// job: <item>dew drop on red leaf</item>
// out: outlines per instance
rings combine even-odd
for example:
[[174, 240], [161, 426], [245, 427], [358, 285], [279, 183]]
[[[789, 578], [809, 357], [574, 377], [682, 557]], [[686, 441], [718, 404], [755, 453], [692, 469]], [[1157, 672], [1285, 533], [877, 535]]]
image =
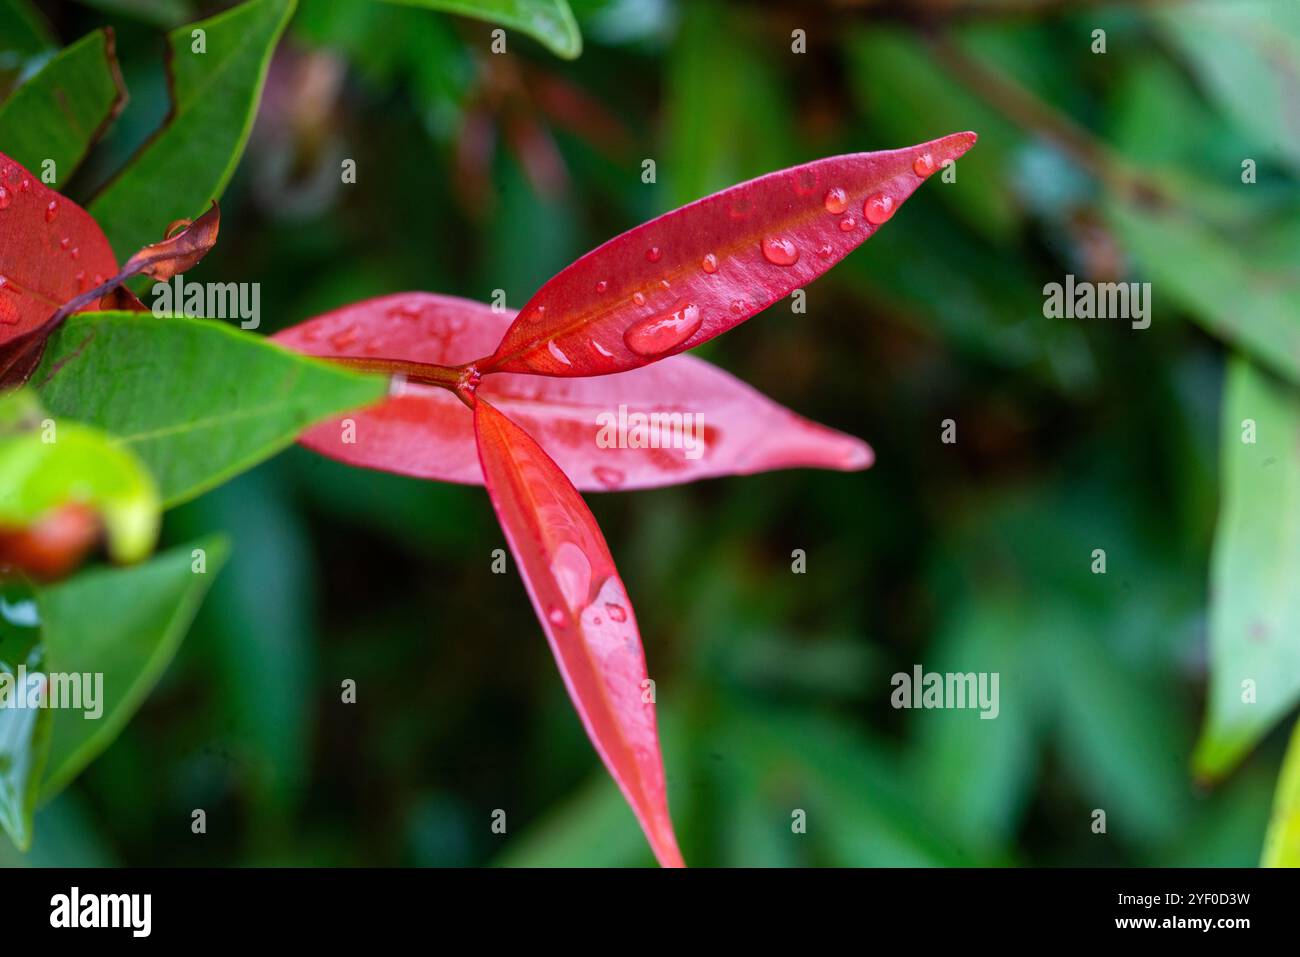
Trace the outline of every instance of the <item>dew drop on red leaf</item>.
[[625, 344], [633, 352], [642, 356], [658, 356], [673, 350], [684, 342], [700, 328], [702, 317], [698, 305], [688, 302], [679, 302], [666, 312], [641, 319], [628, 327], [624, 335]]
[[796, 245], [789, 239], [777, 237], [768, 237], [763, 239], [761, 246], [764, 257], [772, 264], [780, 266], [792, 266], [798, 261], [800, 253]]
[[868, 222], [874, 225], [880, 225], [889, 220], [893, 214], [895, 207], [894, 199], [889, 195], [884, 193], [877, 193], [870, 197], [864, 202], [863, 213]]

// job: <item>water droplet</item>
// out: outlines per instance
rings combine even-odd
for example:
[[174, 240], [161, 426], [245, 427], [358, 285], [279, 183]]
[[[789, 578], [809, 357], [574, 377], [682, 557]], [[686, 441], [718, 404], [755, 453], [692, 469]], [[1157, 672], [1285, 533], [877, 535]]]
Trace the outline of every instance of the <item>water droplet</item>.
[[819, 254], [825, 258], [830, 258], [834, 252], [833, 246], [829, 243], [823, 243], [818, 250]]
[[853, 217], [849, 216], [840, 221], [839, 228], [842, 232], [848, 232], [853, 230], [856, 226], [856, 222]]
[[530, 321], [535, 322], [539, 322], [545, 318], [546, 308], [544, 305], [538, 305], [530, 313]]
[[701, 263], [701, 267], [706, 274], [714, 274], [718, 268], [718, 262], [715, 254], [709, 253], [704, 256]]
[[79, 271], [74, 277], [78, 286], [78, 290], [84, 292], [88, 287], [86, 275], [84, 271]]
[[824, 201], [824, 206], [827, 211], [837, 215], [842, 213], [847, 209], [848, 203], [847, 195], [843, 189], [834, 187], [825, 194]]
[[52, 222], [58, 213], [58, 200], [51, 200], [47, 206], [45, 212], [45, 221], [48, 223]]
[[608, 284], [605, 280], [601, 280], [596, 283], [595, 288], [596, 293], [603, 293], [608, 289]]
[[662, 250], [656, 246], [651, 246], [646, 252], [646, 257], [649, 262], [654, 263], [659, 261], [662, 256]]
[[101, 274], [94, 274], [94, 284], [97, 286], [102, 285], [105, 281], [105, 277]]
[[29, 189], [30, 181], [25, 177], [19, 181], [18, 188], [20, 192], [25, 192]]
[[330, 344], [337, 349], [344, 349], [356, 342], [358, 338], [358, 329], [355, 324], [351, 324], [342, 330], [333, 335], [330, 339]]
[[548, 342], [547, 347], [551, 356], [564, 365], [568, 366], [572, 364], [570, 359], [566, 355], [553, 340]]
[[593, 470], [593, 474], [595, 478], [608, 488], [618, 488], [625, 480], [625, 473], [617, 469], [604, 466], [596, 466]]
[[552, 606], [548, 612], [548, 618], [551, 624], [558, 627], [564, 625], [567, 619], [566, 613], [559, 606]]
[[[550, 571], [568, 608], [580, 608], [589, 601], [590, 594], [592, 570], [590, 561], [580, 547], [571, 541], [564, 541], [558, 546], [550, 566]], [[554, 624], [560, 624], [567, 620], [568, 616], [561, 612], [558, 622], [555, 616], [558, 609], [554, 607], [548, 615]]]
[[623, 606], [613, 603], [606, 603], [605, 607], [610, 618], [616, 622], [625, 622], [627, 619], [627, 611]]
[[605, 358], [613, 358], [614, 354], [603, 347], [600, 343], [593, 339], [590, 343], [594, 350]]
[[799, 250], [790, 239], [768, 237], [763, 240], [761, 246], [764, 257], [773, 264], [783, 266], [793, 265], [799, 259]]
[[646, 297], [640, 292], [633, 293], [632, 299], [635, 305], [640, 306], [644, 305], [646, 301]]
[[692, 336], [702, 325], [702, 317], [696, 304], [682, 301], [669, 311], [641, 319], [629, 326], [624, 334], [624, 341], [631, 351], [642, 356], [657, 356], [676, 348]]
[[927, 177], [934, 172], [935, 166], [934, 159], [930, 153], [926, 152], [920, 154], [914, 159], [913, 166], [914, 173], [921, 178]]
[[864, 203], [863, 212], [867, 220], [873, 225], [879, 225], [890, 219], [893, 214], [895, 206], [893, 198], [887, 194], [879, 193], [868, 198]]
[[79, 259], [79, 247], [72, 247], [70, 250], [70, 255], [73, 260]]
[[0, 185], [0, 209], [5, 209], [9, 207], [12, 201], [12, 195], [6, 187]]
[[737, 299], [730, 302], [730, 309], [733, 313], [738, 314], [743, 313], [745, 306], [744, 300]]
[[61, 249], [65, 250], [69, 249], [71, 242], [70, 237], [65, 237], [61, 239], [59, 244]]

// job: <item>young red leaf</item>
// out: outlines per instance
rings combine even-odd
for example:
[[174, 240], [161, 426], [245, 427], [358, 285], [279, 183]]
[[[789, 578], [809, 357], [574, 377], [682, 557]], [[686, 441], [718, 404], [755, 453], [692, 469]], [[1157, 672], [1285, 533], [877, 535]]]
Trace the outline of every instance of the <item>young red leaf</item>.
[[967, 131], [901, 150], [833, 157], [776, 172], [724, 190], [643, 224], [605, 243], [554, 276], [530, 299], [491, 356], [478, 363], [480, 372], [519, 372], [568, 377], [602, 375], [632, 369], [695, 346], [727, 330], [821, 275], [877, 230], [928, 176], [962, 155], [975, 143], [976, 135]]
[[107, 240], [95, 220], [80, 206], [45, 186], [38, 177], [0, 153], [0, 347], [31, 332], [47, 320], [62, 305], [117, 273], [117, 264]]
[[[871, 465], [872, 450], [862, 441], [804, 419], [721, 370], [691, 356], [677, 356], [651, 366], [597, 379], [561, 379], [502, 373], [483, 380], [478, 392], [534, 436], [576, 486], [584, 491], [657, 487], [714, 476], [801, 467], [853, 470]], [[279, 333], [274, 338], [291, 349], [325, 358], [380, 356], [455, 366], [492, 347], [514, 316], [467, 300], [409, 292], [346, 306]], [[445, 389], [409, 384], [383, 403], [348, 414], [355, 424], [346, 441], [337, 421], [315, 425], [299, 439], [308, 448], [349, 464], [442, 481], [482, 484], [482, 469], [474, 452], [471, 415], [464, 405]], [[660, 435], [659, 447], [643, 447], [649, 428], [636, 432], [636, 425], [670, 421], [651, 417], [680, 415], [681, 430]]]
[[633, 611], [600, 529], [576, 489], [530, 436], [480, 397], [474, 415], [477, 443], [489, 494], [573, 703], [595, 747], [635, 813], [661, 866], [684, 866], [670, 820], [654, 703], [644, 700], [648, 682], [644, 655]]

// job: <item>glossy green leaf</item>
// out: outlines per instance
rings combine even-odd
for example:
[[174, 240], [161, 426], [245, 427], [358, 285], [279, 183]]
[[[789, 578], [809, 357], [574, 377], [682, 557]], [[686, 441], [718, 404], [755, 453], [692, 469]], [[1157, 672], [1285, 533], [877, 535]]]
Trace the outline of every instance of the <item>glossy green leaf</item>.
[[1265, 867], [1300, 867], [1300, 723], [1297, 723], [1279, 774], [1273, 808], [1260, 864]]
[[[145, 564], [127, 568], [94, 568], [56, 586], [43, 589], [39, 596], [47, 664], [52, 672], [82, 675], [82, 708], [53, 708], [48, 760], [40, 794], [46, 800], [68, 783], [118, 736], [171, 660], [211, 582], [224, 561], [229, 547], [222, 538], [207, 538], [161, 553]], [[85, 676], [91, 676], [95, 690], [93, 708], [84, 707], [90, 700]]]
[[1272, 378], [1244, 359], [1233, 359], [1226, 380], [1221, 429], [1222, 499], [1212, 558], [1210, 628], [1211, 673], [1208, 712], [1194, 760], [1198, 773], [1212, 778], [1228, 772], [1300, 697], [1300, 593], [1295, 586], [1300, 579], [1300, 390]]
[[1142, 279], [1150, 280], [1155, 294], [1152, 322], [1158, 322], [1170, 312], [1160, 306], [1161, 296], [1182, 306], [1209, 332], [1242, 348], [1276, 372], [1300, 384], [1300, 264], [1294, 255], [1300, 241], [1300, 221], [1293, 216], [1268, 223], [1254, 223], [1229, 230], [1215, 227], [1191, 207], [1156, 209], [1116, 203], [1108, 207], [1109, 218], [1143, 269]]
[[[56, 190], [68, 181], [86, 154], [125, 103], [126, 93], [118, 68], [112, 31], [106, 28], [91, 33], [62, 50], [0, 105], [0, 151], [38, 175]], [[52, 182], [45, 175], [47, 161], [54, 162]]]
[[[251, 0], [212, 18], [180, 27], [169, 34], [172, 110], [164, 126], [90, 204], [89, 210], [104, 230], [120, 259], [125, 259], [144, 245], [160, 240], [169, 222], [197, 218], [223, 191], [242, 155], [258, 106], [270, 56], [294, 9], [294, 0]], [[202, 53], [194, 31], [201, 31]]]
[[0, 824], [20, 850], [26, 850], [31, 840], [33, 813], [45, 764], [51, 721], [51, 711], [28, 706], [36, 700], [28, 696], [33, 675], [40, 673], [43, 666], [43, 648], [40, 642], [40, 618], [35, 593], [31, 587], [21, 582], [0, 582]]
[[305, 426], [382, 398], [387, 385], [383, 378], [364, 376], [297, 355], [259, 337], [213, 320], [157, 317], [138, 313], [87, 313], [71, 317], [50, 340], [41, 366], [31, 378], [47, 408], [56, 415], [85, 422], [111, 433], [117, 443], [134, 452], [151, 469], [167, 507], [196, 496], [288, 446]]
[[538, 40], [560, 57], [571, 59], [578, 57], [582, 50], [582, 38], [567, 0], [388, 0], [393, 2], [471, 17], [516, 29]]
[[117, 560], [129, 562], [144, 558], [152, 548], [157, 535], [160, 510], [158, 493], [152, 478], [136, 457], [99, 430], [70, 422], [45, 419], [29, 393], [19, 392], [0, 397], [0, 527], [23, 528], [38, 522], [60, 506], [71, 503], [86, 504], [102, 516], [111, 554]]

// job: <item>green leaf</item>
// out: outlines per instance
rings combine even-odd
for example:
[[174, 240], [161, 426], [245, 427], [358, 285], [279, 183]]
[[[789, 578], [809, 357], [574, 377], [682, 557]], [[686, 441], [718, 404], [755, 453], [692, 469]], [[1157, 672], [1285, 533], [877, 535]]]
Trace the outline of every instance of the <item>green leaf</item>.
[[1270, 154], [1287, 162], [1293, 170], [1300, 171], [1300, 137], [1296, 136], [1296, 91], [1300, 84], [1300, 5], [1272, 0], [1237, 0], [1229, 5], [1215, 0], [1199, 0], [1161, 12], [1155, 17], [1166, 35], [1182, 50], [1199, 79], [1227, 113], [1247, 134], [1270, 150]]
[[[180, 27], [169, 34], [172, 110], [165, 125], [91, 203], [89, 210], [104, 230], [120, 260], [126, 258], [144, 245], [160, 240], [168, 223], [182, 218], [196, 219], [222, 193], [239, 161], [252, 126], [272, 52], [294, 9], [294, 0], [252, 0], [209, 19]], [[203, 51], [198, 53], [194, 31], [202, 31]]]
[[79, 0], [83, 5], [90, 6], [116, 16], [126, 17], [167, 29], [183, 22], [193, 14], [193, 4], [188, 0]]
[[57, 44], [41, 13], [27, 0], [0, 0], [0, 22], [5, 24], [4, 34], [0, 39], [0, 69], [14, 69], [21, 59], [38, 54]]
[[53, 337], [32, 380], [45, 404], [54, 414], [86, 422], [112, 434], [115, 442], [135, 453], [153, 472], [166, 508], [188, 500], [283, 449], [308, 425], [382, 398], [386, 381], [297, 355], [263, 338], [212, 320], [156, 317], [147, 314], [105, 312], [73, 315]]
[[1129, 249], [1141, 263], [1155, 290], [1182, 305], [1207, 331], [1242, 348], [1276, 372], [1300, 383], [1300, 268], [1294, 254], [1300, 240], [1300, 223], [1294, 216], [1279, 218], [1276, 223], [1254, 223], [1230, 231], [1211, 227], [1205, 218], [1188, 209], [1156, 209], [1113, 203], [1108, 206], [1108, 216]]
[[43, 649], [40, 643], [40, 618], [34, 590], [23, 582], [0, 582], [0, 824], [21, 851], [30, 847], [33, 815], [48, 747], [51, 713], [48, 709], [28, 707], [27, 687], [30, 676], [42, 671]]
[[1279, 775], [1272, 813], [1265, 840], [1260, 865], [1266, 867], [1300, 867], [1300, 721], [1295, 728]]
[[1034, 676], [1036, 645], [1024, 631], [1025, 609], [1000, 592], [981, 590], [958, 608], [927, 657], [927, 668], [941, 672], [990, 672], [999, 676], [997, 717], [986, 719], [972, 710], [946, 709], [910, 713], [908, 723], [917, 726], [917, 747], [913, 752], [920, 784], [917, 789], [937, 816], [947, 821], [971, 846], [999, 847], [1013, 837], [1031, 796], [1038, 759], [1042, 704]]
[[136, 561], [148, 555], [157, 536], [160, 508], [157, 490], [149, 474], [133, 454], [96, 429], [73, 423], [40, 418], [39, 407], [29, 393], [21, 392], [0, 397], [0, 527], [23, 528], [36, 523], [64, 504], [77, 503], [89, 506], [102, 516], [112, 556], [118, 561]]
[[40, 176], [46, 161], [54, 161], [55, 180], [47, 185], [57, 188], [68, 181], [88, 151], [123, 107], [126, 96], [114, 50], [114, 37], [110, 28], [95, 31], [62, 50], [0, 106], [0, 151]]
[[[684, 204], [739, 182], [810, 158], [791, 146], [800, 140], [794, 131], [792, 99], [768, 61], [765, 48], [751, 39], [740, 15], [716, 2], [701, 0], [684, 8], [675, 43], [666, 64], [665, 112], [668, 153], [659, 163], [668, 195], [660, 201], [665, 209]], [[717, 43], [719, 35], [730, 38], [726, 44]]]
[[[224, 539], [213, 537], [163, 552], [147, 563], [129, 568], [95, 568], [39, 593], [46, 661], [51, 671], [83, 676], [83, 696], [87, 689], [84, 676], [91, 675], [98, 693], [91, 709], [53, 708], [48, 757], [40, 794], [43, 801], [57, 793], [117, 737], [170, 662], [203, 597], [229, 551]], [[198, 571], [198, 549], [203, 551], [203, 571]]]
[[1231, 361], [1225, 387], [1221, 434], [1222, 503], [1212, 556], [1210, 627], [1211, 673], [1208, 712], [1193, 762], [1198, 773], [1212, 778], [1228, 772], [1300, 697], [1300, 593], [1295, 586], [1300, 577], [1300, 390], [1274, 380], [1244, 359]]
[[582, 53], [582, 38], [567, 0], [388, 0], [390, 2], [442, 11], [474, 18], [516, 29], [538, 40], [559, 56], [566, 59], [575, 59]]

